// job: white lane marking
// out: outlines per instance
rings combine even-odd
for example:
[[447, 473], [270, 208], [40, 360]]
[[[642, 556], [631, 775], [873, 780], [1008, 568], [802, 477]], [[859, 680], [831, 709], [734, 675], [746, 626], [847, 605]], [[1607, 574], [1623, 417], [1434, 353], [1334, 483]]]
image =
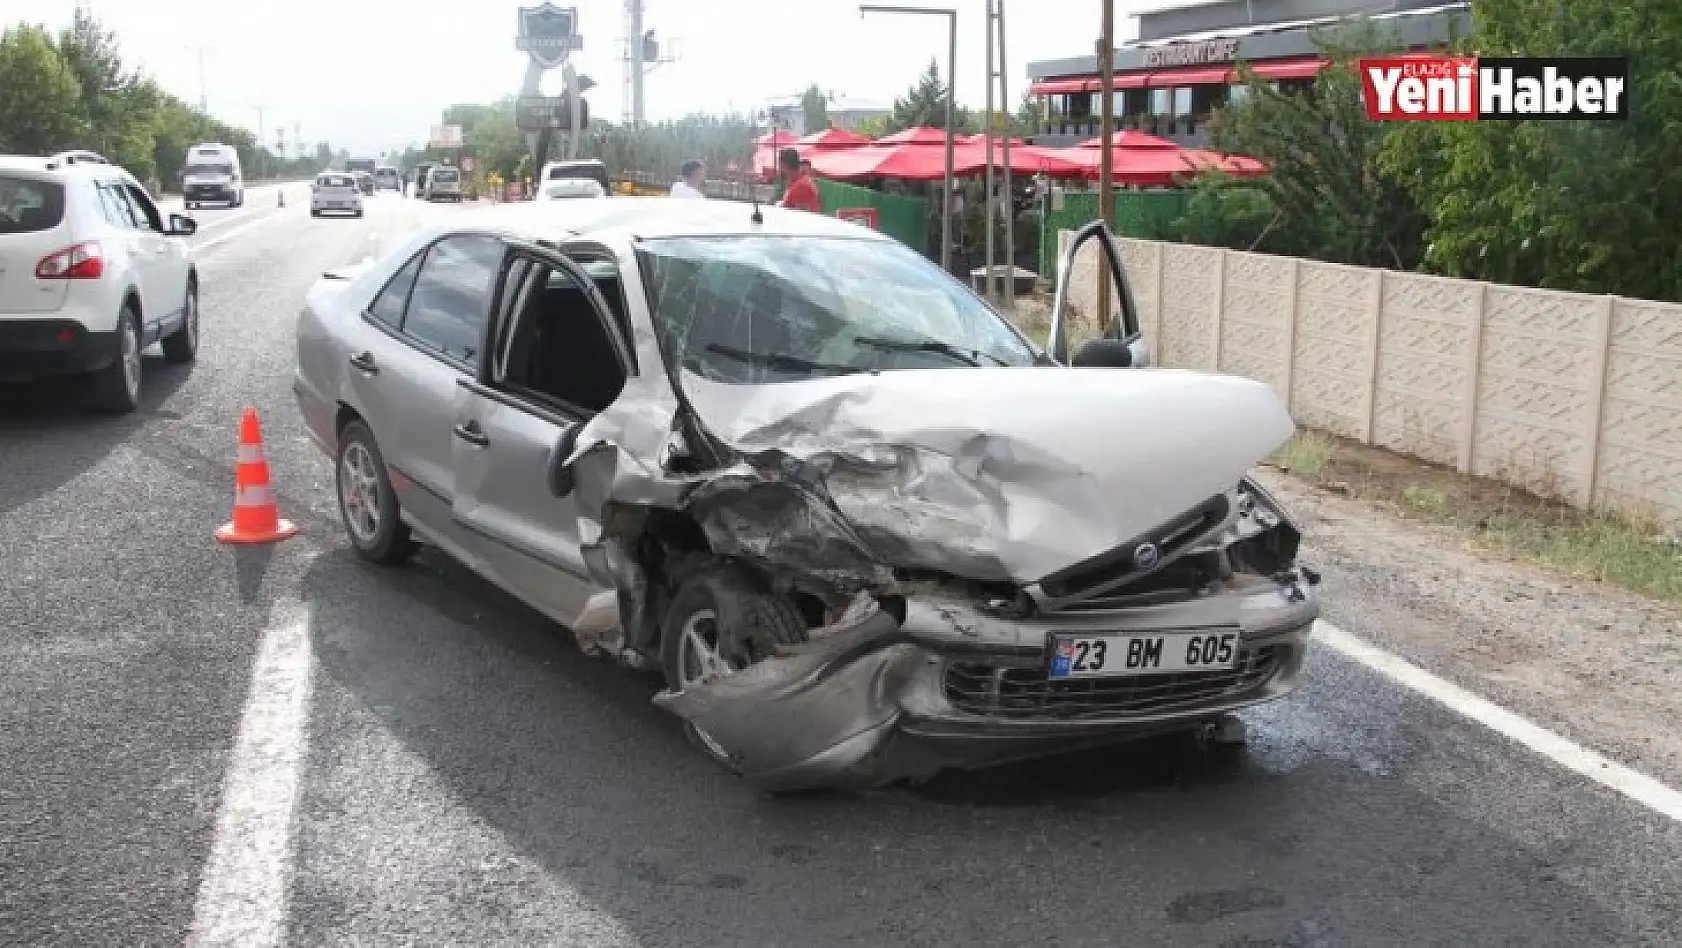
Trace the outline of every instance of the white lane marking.
[[1682, 792], [1582, 746], [1488, 700], [1470, 692], [1323, 620], [1316, 623], [1315, 640], [1412, 690], [1562, 766], [1673, 820], [1682, 823]]
[[196, 253], [207, 250], [273, 220], [278, 215], [268, 215], [227, 232], [221, 233], [209, 240], [191, 244], [190, 249]]
[[283, 942], [290, 884], [293, 817], [306, 741], [306, 718], [311, 689], [312, 657], [307, 613], [278, 614], [266, 630], [253, 665], [249, 691], [224, 782], [215, 836], [200, 884], [187, 942], [188, 946], [274, 946]]

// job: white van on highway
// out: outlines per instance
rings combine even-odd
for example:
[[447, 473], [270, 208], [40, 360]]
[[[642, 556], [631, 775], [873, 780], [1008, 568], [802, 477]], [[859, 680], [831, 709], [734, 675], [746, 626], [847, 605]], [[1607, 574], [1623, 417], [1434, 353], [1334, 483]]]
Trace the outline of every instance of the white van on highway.
[[451, 201], [458, 202], [462, 200], [462, 193], [459, 170], [452, 166], [434, 166], [428, 173], [425, 186], [425, 196], [428, 201]]
[[192, 209], [207, 202], [224, 203], [231, 208], [244, 204], [245, 186], [238, 152], [233, 146], [219, 143], [205, 143], [189, 148], [183, 173], [183, 193], [185, 208]]

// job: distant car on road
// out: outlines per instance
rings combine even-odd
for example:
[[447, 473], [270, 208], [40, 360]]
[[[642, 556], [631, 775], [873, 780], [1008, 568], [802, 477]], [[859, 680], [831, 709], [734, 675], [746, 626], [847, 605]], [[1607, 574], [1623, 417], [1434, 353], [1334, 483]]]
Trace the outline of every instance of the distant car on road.
[[402, 181], [397, 169], [390, 166], [380, 166], [374, 170], [374, 184], [376, 190], [387, 190], [402, 191]]
[[425, 196], [427, 201], [449, 201], [458, 202], [462, 200], [462, 193], [459, 170], [452, 166], [435, 166], [428, 171], [425, 188]]
[[534, 201], [548, 201], [581, 198], [598, 198], [607, 196], [607, 193], [599, 183], [589, 178], [546, 180], [539, 189]]
[[415, 166], [412, 173], [412, 185], [410, 196], [417, 199], [424, 198], [426, 181], [429, 171], [434, 166], [430, 163], [420, 163]]
[[329, 172], [318, 175], [312, 187], [311, 217], [320, 217], [329, 212], [349, 213], [356, 217], [364, 216], [363, 195], [356, 177], [350, 174]]
[[[310, 437], [333, 458], [341, 518], [352, 546], [370, 561], [397, 564], [423, 539], [568, 628], [582, 649], [666, 675], [657, 704], [680, 716], [701, 751], [768, 791], [871, 785], [1183, 731], [1236, 743], [1243, 727], [1231, 712], [1282, 697], [1300, 684], [1318, 606], [1317, 573], [1298, 565], [1299, 526], [1247, 472], [1294, 433], [1287, 407], [1266, 383], [1234, 376], [1153, 370], [1116, 242], [1106, 229], [1078, 231], [1064, 261], [1095, 237], [1103, 242], [1122, 317], [1068, 358], [1041, 350], [968, 288], [895, 239], [830, 217], [728, 203], [621, 198], [510, 205], [446, 218], [386, 256], [317, 283], [298, 317], [296, 395]], [[1061, 328], [1069, 311], [1065, 282], [1052, 320]]]
[[598, 159], [581, 159], [577, 160], [547, 162], [542, 167], [537, 188], [540, 196], [547, 189], [546, 185], [551, 182], [577, 180], [590, 180], [596, 182], [605, 194], [612, 194], [612, 184], [605, 163]]
[[198, 275], [184, 238], [196, 232], [196, 222], [180, 214], [164, 215], [135, 177], [92, 153], [78, 152], [48, 158], [0, 156], [0, 381], [84, 374], [93, 403], [102, 411], [129, 412], [139, 406], [142, 376], [141, 350], [160, 341], [166, 360], [178, 363], [194, 361], [199, 342]]

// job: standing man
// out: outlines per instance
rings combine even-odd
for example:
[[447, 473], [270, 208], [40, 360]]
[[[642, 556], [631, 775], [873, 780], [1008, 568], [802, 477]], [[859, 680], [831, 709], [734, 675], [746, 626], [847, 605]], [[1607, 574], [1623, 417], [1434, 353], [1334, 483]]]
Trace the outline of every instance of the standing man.
[[681, 166], [681, 179], [674, 183], [669, 194], [672, 198], [705, 199], [706, 196], [703, 189], [705, 178], [704, 165], [700, 160], [690, 159]]
[[811, 178], [806, 172], [798, 152], [791, 147], [782, 149], [780, 156], [781, 169], [789, 181], [782, 203], [782, 207], [816, 213], [822, 213], [821, 197]]

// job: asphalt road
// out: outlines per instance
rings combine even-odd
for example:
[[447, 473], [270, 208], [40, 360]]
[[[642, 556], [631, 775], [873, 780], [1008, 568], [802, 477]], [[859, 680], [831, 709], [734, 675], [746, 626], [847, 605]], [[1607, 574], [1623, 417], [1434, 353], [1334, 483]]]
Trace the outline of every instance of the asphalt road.
[[[291, 398], [292, 326], [305, 289], [326, 268], [353, 262], [448, 209], [381, 194], [364, 219], [311, 220], [300, 187], [284, 209], [258, 190], [244, 209], [198, 211], [204, 325], [200, 360], [186, 369], [148, 358], [144, 410], [124, 420], [82, 414], [64, 385], [0, 387], [0, 944], [179, 945], [195, 931], [208, 943], [323, 945], [1571, 945], [1682, 943], [1682, 825], [1328, 646], [1316, 652], [1302, 693], [1248, 716], [1253, 740], [1243, 752], [1209, 754], [1180, 739], [946, 779], [920, 789], [765, 799], [691, 752], [672, 717], [650, 705], [656, 680], [581, 656], [564, 633], [434, 554], [398, 571], [362, 566], [340, 538], [326, 460], [305, 440]], [[238, 417], [247, 404], [259, 409], [282, 512], [302, 524], [300, 537], [271, 548], [231, 551], [210, 538], [229, 513]], [[1344, 607], [1335, 618], [1356, 637], [1372, 617]]]

